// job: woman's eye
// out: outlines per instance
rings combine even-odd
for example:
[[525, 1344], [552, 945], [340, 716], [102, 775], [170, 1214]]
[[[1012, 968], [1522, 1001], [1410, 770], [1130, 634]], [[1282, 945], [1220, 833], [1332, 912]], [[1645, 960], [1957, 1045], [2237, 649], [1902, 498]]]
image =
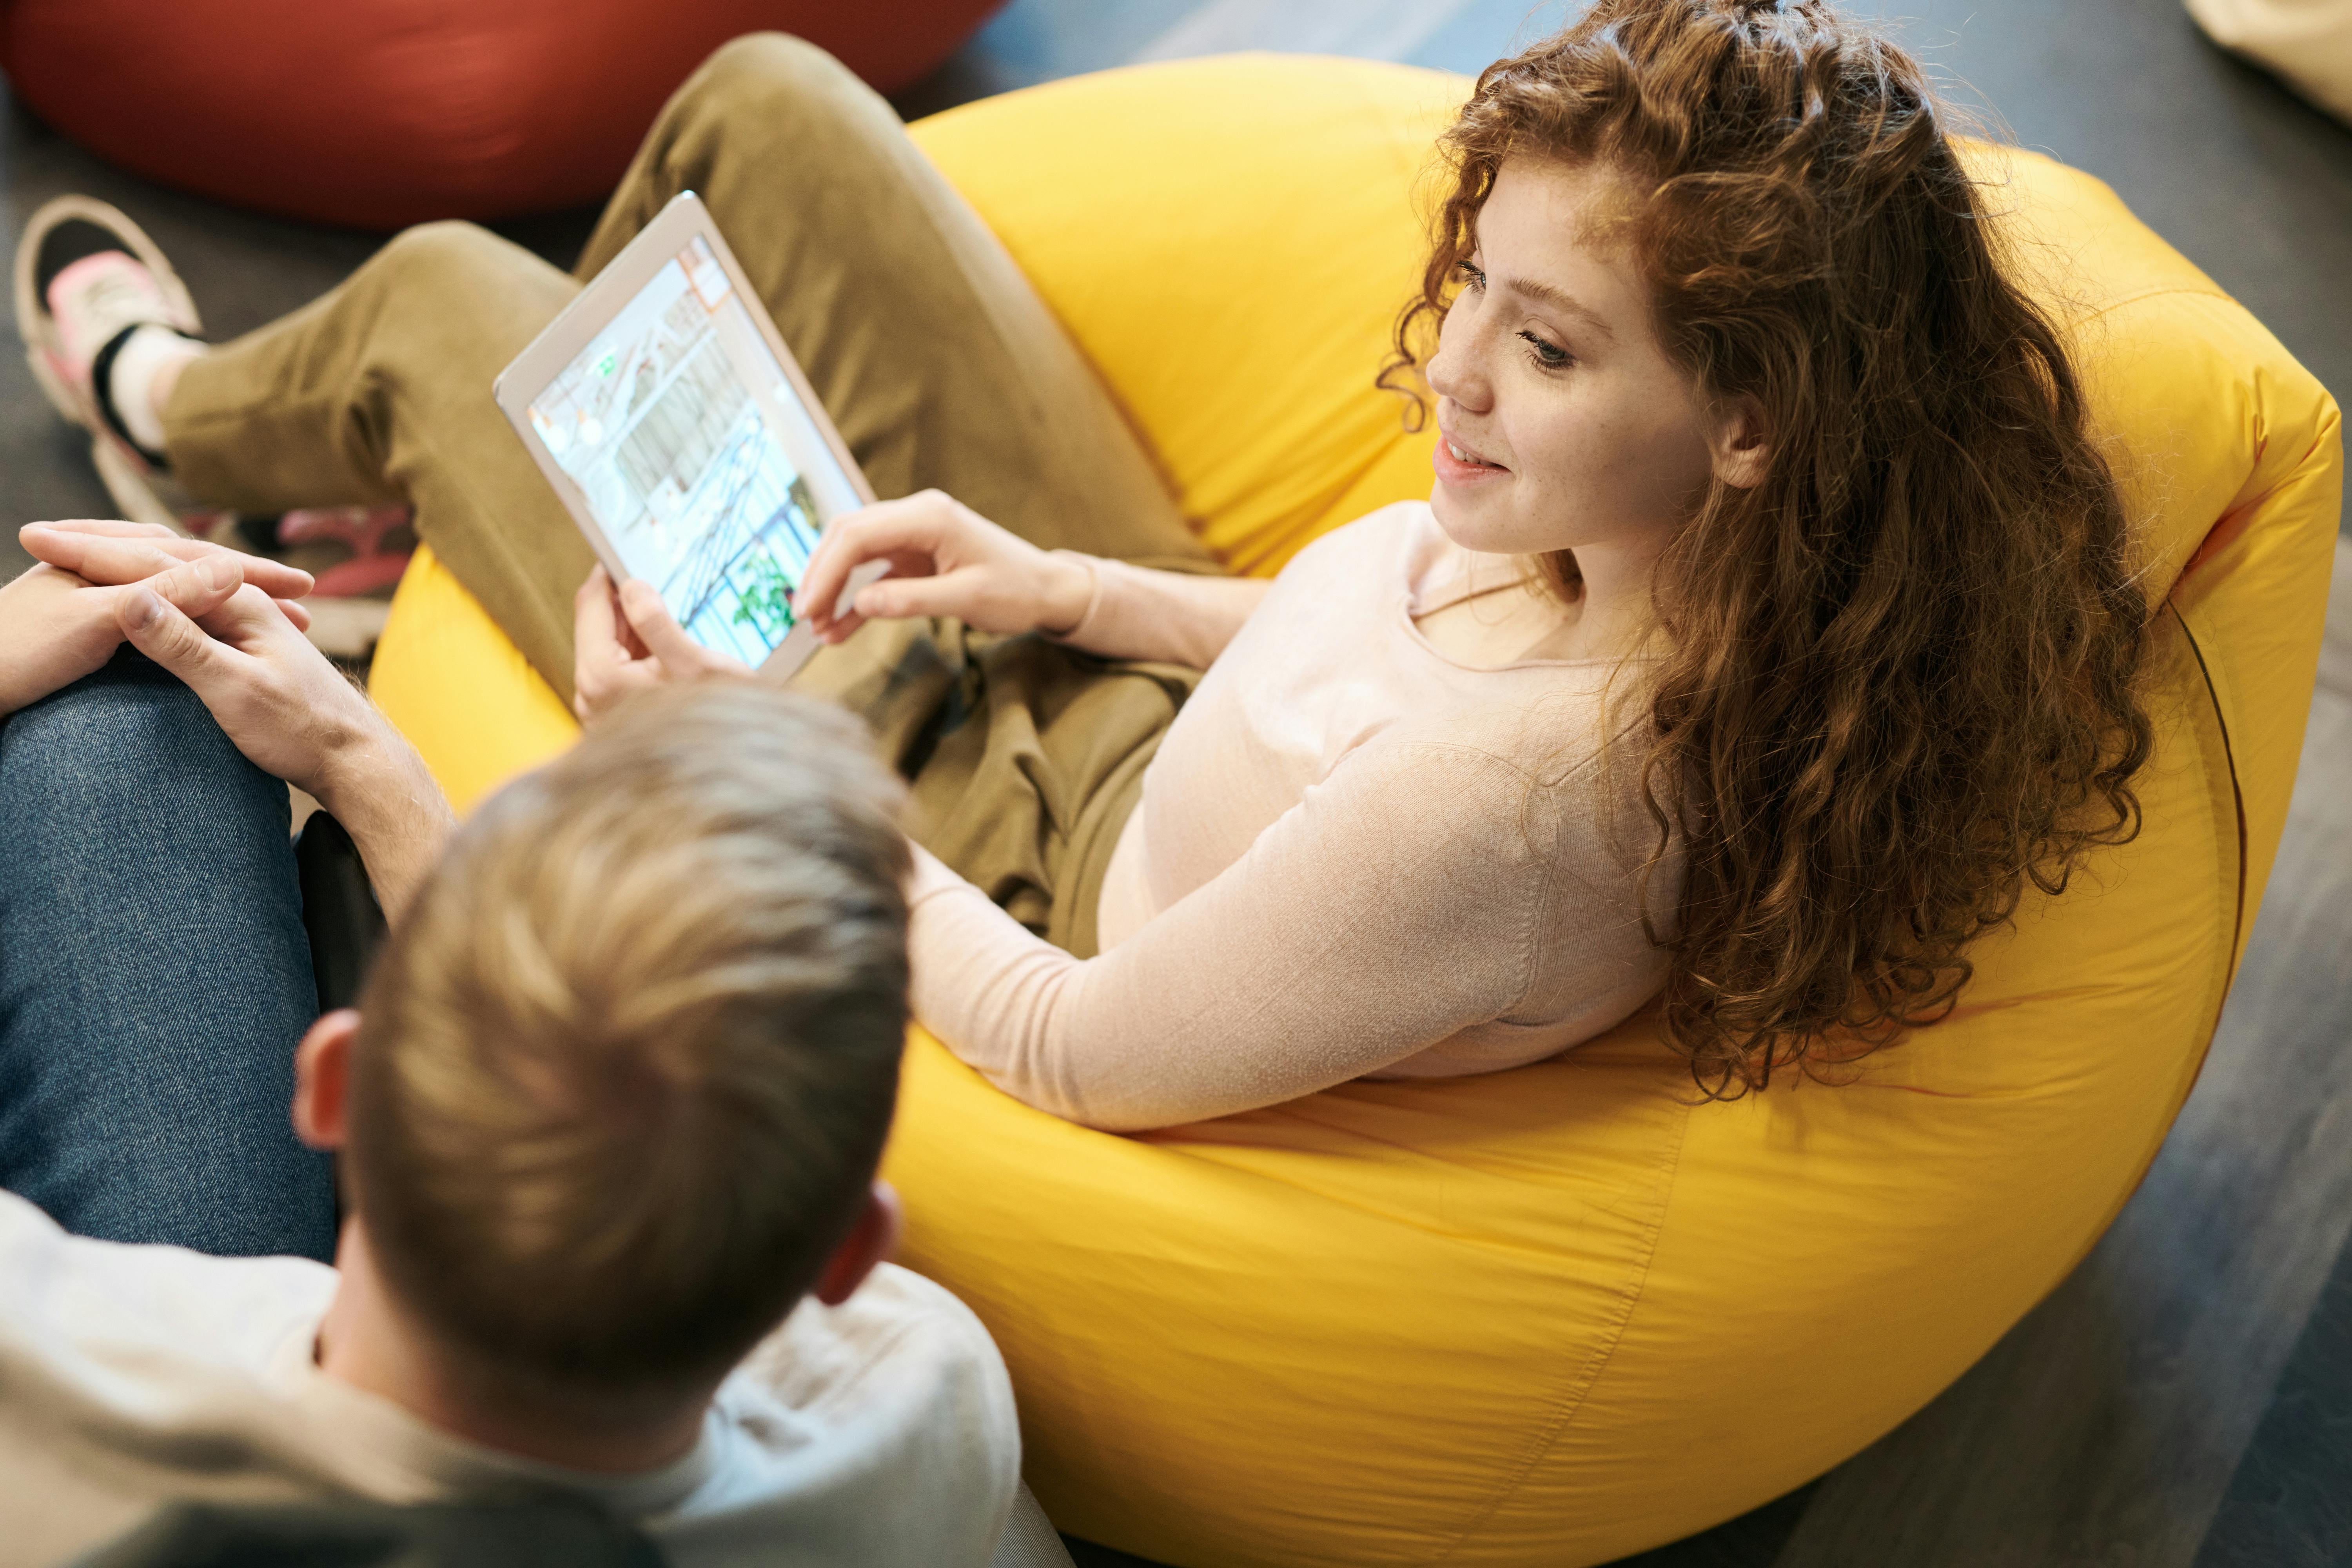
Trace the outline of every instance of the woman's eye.
[[1548, 369], [1558, 369], [1570, 364], [1572, 357], [1564, 350], [1542, 338], [1531, 331], [1522, 331], [1517, 335], [1530, 345], [1531, 357], [1541, 366]]
[[1456, 270], [1465, 288], [1472, 290], [1481, 289], [1486, 282], [1486, 273], [1467, 260], [1456, 263]]

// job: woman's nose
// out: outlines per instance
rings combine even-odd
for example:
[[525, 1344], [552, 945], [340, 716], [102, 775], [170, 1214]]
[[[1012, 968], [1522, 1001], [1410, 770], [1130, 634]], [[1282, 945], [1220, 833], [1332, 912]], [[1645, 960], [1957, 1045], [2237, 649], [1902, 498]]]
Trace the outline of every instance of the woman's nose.
[[1460, 319], [1458, 306], [1455, 312], [1450, 313], [1441, 331], [1438, 350], [1425, 364], [1425, 377], [1433, 391], [1470, 412], [1485, 413], [1491, 402], [1491, 384], [1479, 368], [1473, 334]]

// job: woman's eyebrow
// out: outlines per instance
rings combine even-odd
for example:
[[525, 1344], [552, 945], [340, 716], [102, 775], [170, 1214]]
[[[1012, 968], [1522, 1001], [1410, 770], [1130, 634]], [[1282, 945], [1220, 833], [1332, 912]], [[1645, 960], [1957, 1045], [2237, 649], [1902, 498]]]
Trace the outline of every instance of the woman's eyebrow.
[[1522, 296], [1549, 305], [1578, 319], [1600, 337], [1613, 342], [1613, 334], [1608, 323], [1596, 313], [1563, 290], [1538, 279], [1501, 279], [1505, 287]]

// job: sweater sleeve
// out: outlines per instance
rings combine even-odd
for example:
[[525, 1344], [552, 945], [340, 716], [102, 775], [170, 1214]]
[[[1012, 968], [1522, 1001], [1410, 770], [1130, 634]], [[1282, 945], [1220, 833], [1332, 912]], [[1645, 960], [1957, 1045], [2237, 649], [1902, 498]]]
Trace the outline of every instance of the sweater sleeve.
[[1081, 962], [1035, 937], [928, 854], [919, 854], [910, 934], [914, 1012], [950, 1048], [1013, 1096], [1069, 1120], [1118, 1131], [1166, 1126], [1273, 1104], [1383, 1069], [1466, 1028], [1507, 1016], [1529, 989], [1544, 925], [1549, 858], [1530, 833], [1530, 780], [1521, 770], [1487, 752], [1440, 742], [1360, 750], [1261, 835], [1244, 857], [1106, 954]]
[[1056, 552], [1086, 565], [1094, 584], [1087, 609], [1076, 626], [1055, 640], [1102, 658], [1172, 663], [1205, 670], [1232, 639], [1272, 584], [1265, 580], [1161, 571], [1070, 552]]

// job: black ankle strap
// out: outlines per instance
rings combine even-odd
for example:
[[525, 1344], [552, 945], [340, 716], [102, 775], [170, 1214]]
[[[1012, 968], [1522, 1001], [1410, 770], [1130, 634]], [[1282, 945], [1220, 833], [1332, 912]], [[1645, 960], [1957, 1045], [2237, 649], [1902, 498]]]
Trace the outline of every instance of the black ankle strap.
[[151, 467], [159, 471], [169, 471], [170, 464], [165, 455], [144, 447], [132, 437], [118, 410], [112, 395], [110, 374], [118, 355], [131, 336], [143, 326], [155, 325], [165, 331], [176, 331], [161, 323], [134, 322], [122, 328], [107, 341], [92, 361], [90, 373], [93, 401], [107, 426]]

